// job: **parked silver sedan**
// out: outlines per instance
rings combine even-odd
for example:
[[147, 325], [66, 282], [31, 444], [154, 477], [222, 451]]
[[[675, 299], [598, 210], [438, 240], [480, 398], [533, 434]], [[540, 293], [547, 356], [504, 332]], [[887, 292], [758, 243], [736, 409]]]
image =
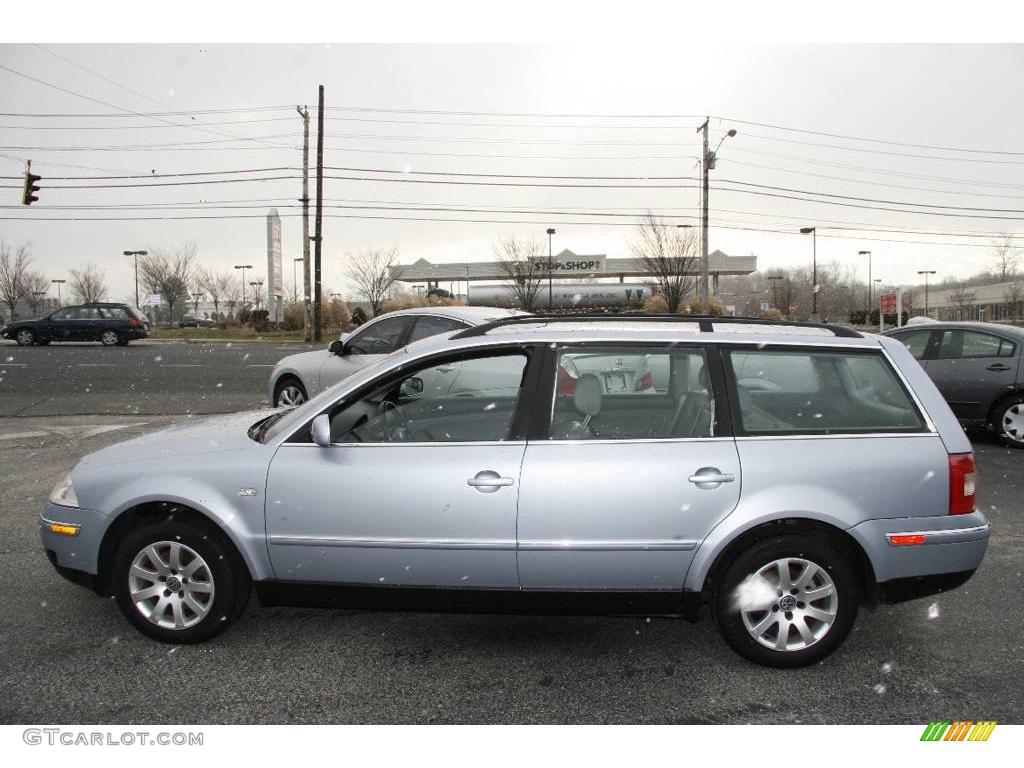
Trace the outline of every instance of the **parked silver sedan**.
[[524, 314], [517, 310], [483, 307], [452, 306], [416, 308], [391, 312], [377, 317], [331, 343], [327, 349], [290, 355], [278, 362], [272, 370], [269, 385], [269, 394], [273, 406], [294, 406], [300, 404], [355, 372], [377, 361], [386, 355], [408, 344], [427, 337], [464, 329], [507, 317]]

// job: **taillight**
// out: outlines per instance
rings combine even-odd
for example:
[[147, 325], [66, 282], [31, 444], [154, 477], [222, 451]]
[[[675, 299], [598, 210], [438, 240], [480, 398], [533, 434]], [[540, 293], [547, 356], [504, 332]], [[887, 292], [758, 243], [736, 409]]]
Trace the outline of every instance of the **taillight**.
[[653, 379], [651, 373], [649, 372], [643, 375], [638, 381], [636, 387], [636, 391], [642, 391], [654, 388], [653, 387]]
[[573, 395], [575, 392], [576, 380], [568, 370], [563, 366], [559, 364], [557, 380], [557, 395]]
[[973, 453], [949, 455], [949, 515], [972, 513], [975, 509], [976, 471]]
[[142, 326], [142, 321], [137, 318], [133, 317], [129, 318], [130, 325], [135, 326]]

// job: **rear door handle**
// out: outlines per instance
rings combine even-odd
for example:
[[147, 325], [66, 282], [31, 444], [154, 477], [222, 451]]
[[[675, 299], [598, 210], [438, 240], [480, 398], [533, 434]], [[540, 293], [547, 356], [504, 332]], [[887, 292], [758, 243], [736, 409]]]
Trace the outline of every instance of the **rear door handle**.
[[476, 489], [481, 492], [490, 493], [497, 491], [501, 487], [510, 486], [514, 484], [514, 478], [501, 476], [496, 472], [488, 470], [479, 472], [474, 477], [467, 479], [467, 485]]
[[998, 363], [987, 366], [987, 370], [992, 371], [1007, 371], [1011, 369], [1011, 366], [1003, 364]]
[[724, 473], [716, 468], [706, 467], [698, 470], [688, 478], [689, 482], [693, 483], [699, 486], [735, 482], [735, 475], [728, 473]]

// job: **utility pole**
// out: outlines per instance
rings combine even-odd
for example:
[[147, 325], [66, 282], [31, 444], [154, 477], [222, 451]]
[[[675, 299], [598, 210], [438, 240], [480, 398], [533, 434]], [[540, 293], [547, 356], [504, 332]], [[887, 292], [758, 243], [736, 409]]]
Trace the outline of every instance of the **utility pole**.
[[308, 176], [309, 156], [309, 118], [308, 107], [303, 106], [302, 108], [296, 107], [298, 112], [303, 119], [304, 128], [303, 163], [302, 173], [303, 179], [303, 191], [301, 201], [303, 205], [303, 251], [304, 273], [304, 330], [306, 343], [311, 341], [312, 318], [311, 313], [311, 278], [309, 220], [309, 180]]
[[873, 282], [872, 279], [872, 252], [870, 251], [860, 250], [857, 255], [868, 255], [868, 301], [867, 305], [868, 313], [868, 318], [872, 307]]
[[135, 307], [139, 309], [139, 291], [138, 268], [138, 256], [144, 256], [148, 255], [148, 251], [142, 250], [131, 251], [125, 250], [122, 255], [134, 257], [135, 284]]
[[700, 303], [700, 313], [707, 316], [710, 312], [709, 299], [709, 237], [708, 233], [709, 215], [709, 171], [715, 169], [717, 152], [725, 138], [734, 137], [738, 132], [734, 129], [729, 129], [719, 142], [714, 152], [709, 150], [709, 124], [710, 118], [706, 117], [705, 121], [696, 131], [703, 134], [702, 171], [701, 249], [702, 255], [701, 274], [698, 289], [698, 295]]
[[709, 253], [708, 236], [709, 204], [708, 200], [709, 190], [709, 139], [708, 135], [709, 117], [704, 122], [698, 131], [703, 133], [702, 163], [701, 228], [701, 273], [698, 288], [699, 311], [701, 315], [708, 315], [709, 311], [707, 291], [708, 291], [708, 265]]
[[321, 328], [321, 303], [322, 235], [323, 170], [323, 136], [324, 114], [324, 85], [319, 85], [318, 109], [317, 160], [316, 181], [315, 244], [315, 256], [313, 308], [313, 340], [318, 342], [322, 339]]
[[816, 260], [816, 227], [804, 227], [799, 230], [801, 234], [812, 234], [812, 299], [811, 322], [818, 322], [817, 305], [817, 296], [819, 288], [817, 281]]

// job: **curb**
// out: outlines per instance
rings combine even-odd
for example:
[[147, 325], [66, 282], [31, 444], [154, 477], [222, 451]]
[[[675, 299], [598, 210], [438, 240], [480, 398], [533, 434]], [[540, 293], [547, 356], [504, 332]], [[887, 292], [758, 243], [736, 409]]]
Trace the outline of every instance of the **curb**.
[[[307, 344], [304, 340], [254, 338], [250, 339], [236, 338], [181, 338], [161, 339], [148, 337], [142, 341], [147, 343], [164, 344], [208, 344], [253, 343], [296, 344], [302, 345]], [[307, 342], [310, 344], [316, 344], [316, 342]]]

